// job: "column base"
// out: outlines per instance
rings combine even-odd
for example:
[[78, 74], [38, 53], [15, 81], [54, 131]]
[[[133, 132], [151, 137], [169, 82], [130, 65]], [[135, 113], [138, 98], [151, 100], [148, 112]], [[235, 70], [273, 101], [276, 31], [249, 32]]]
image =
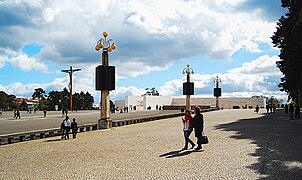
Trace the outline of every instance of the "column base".
[[99, 119], [98, 122], [98, 129], [107, 129], [112, 128], [112, 120], [110, 119]]

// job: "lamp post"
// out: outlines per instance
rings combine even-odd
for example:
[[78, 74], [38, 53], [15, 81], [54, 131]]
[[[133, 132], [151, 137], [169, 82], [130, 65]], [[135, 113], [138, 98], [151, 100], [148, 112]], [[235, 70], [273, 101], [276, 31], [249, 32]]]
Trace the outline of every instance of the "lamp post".
[[216, 83], [216, 88], [214, 88], [214, 95], [216, 98], [216, 108], [219, 108], [219, 98], [221, 95], [221, 88], [219, 88], [219, 82], [223, 82], [221, 80], [217, 75], [216, 78], [213, 82]]
[[70, 94], [70, 112], [72, 112], [72, 76], [73, 72], [79, 71], [82, 69], [72, 69], [72, 67], [71, 65], [69, 70], [61, 70], [61, 71], [69, 74], [70, 80], [69, 86]]
[[189, 110], [191, 109], [191, 106], [190, 95], [194, 95], [194, 83], [192, 82], [190, 82], [190, 74], [194, 74], [194, 72], [192, 68], [190, 68], [190, 64], [187, 64], [187, 67], [183, 69], [182, 74], [186, 74], [187, 76], [187, 80], [184, 84], [183, 82], [183, 95], [186, 95], [186, 109]]
[[111, 51], [116, 49], [116, 46], [114, 40], [110, 39], [107, 40], [108, 33], [107, 32], [103, 32], [103, 38], [100, 39], [95, 47], [95, 50], [98, 51], [102, 48], [102, 65], [97, 67], [96, 68], [96, 90], [101, 90], [101, 107], [100, 118], [98, 122], [98, 128], [100, 129], [104, 129], [111, 128], [112, 126], [112, 122], [110, 118], [110, 100], [109, 91], [115, 89], [115, 70], [114, 66], [109, 66], [108, 57], [108, 52], [112, 52]]

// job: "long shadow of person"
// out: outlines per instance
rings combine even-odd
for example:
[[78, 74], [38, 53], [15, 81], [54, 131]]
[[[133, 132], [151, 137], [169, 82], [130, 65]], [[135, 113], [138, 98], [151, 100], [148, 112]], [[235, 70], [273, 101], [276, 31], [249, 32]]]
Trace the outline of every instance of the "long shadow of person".
[[159, 157], [163, 157], [170, 158], [179, 157], [191, 154], [193, 152], [201, 152], [205, 150], [190, 150], [186, 151], [178, 150], [177, 151], [173, 151], [166, 153], [160, 155]]
[[59, 139], [54, 139], [46, 140], [43, 142], [55, 142], [63, 140], [61, 138]]

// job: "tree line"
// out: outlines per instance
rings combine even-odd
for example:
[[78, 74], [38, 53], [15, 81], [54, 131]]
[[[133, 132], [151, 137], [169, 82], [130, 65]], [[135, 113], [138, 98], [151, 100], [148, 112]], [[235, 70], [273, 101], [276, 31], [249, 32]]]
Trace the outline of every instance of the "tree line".
[[278, 67], [283, 74], [283, 76], [279, 85], [280, 90], [288, 93], [288, 101], [290, 99], [299, 104], [302, 85], [302, 1], [294, 0], [281, 0], [281, 6], [288, 9], [284, 16], [282, 16], [277, 23], [277, 29], [274, 33], [271, 39], [274, 46], [280, 49], [280, 55], [279, 53], [280, 60], [276, 63]]
[[[38, 110], [55, 110], [57, 105], [59, 111], [60, 110], [65, 109], [69, 109], [70, 105], [70, 92], [65, 88], [61, 91], [52, 91], [47, 94], [49, 95], [46, 95], [45, 91], [41, 88], [37, 88], [32, 95], [33, 100], [34, 99], [38, 99], [39, 104], [35, 107], [37, 111]], [[27, 107], [27, 103], [25, 99], [21, 102], [16, 102], [16, 96], [14, 95], [9, 95], [3, 91], [0, 91], [0, 109], [7, 110], [11, 110], [15, 109], [26, 110], [28, 106]], [[93, 109], [94, 97], [87, 91], [85, 94], [82, 90], [80, 93], [75, 93], [72, 95], [73, 101], [73, 109], [76, 110], [84, 110]]]

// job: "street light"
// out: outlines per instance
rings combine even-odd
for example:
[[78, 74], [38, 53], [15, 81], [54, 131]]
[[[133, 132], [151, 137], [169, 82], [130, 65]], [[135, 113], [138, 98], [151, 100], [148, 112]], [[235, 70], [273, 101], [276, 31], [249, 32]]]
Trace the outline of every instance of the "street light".
[[[108, 63], [108, 52], [112, 52], [111, 51], [116, 49], [116, 45], [113, 39], [109, 39], [107, 40], [108, 33], [107, 32], [103, 32], [103, 34], [104, 38], [102, 38], [98, 41], [96, 47], [95, 45], [95, 50], [98, 51], [101, 49], [103, 49], [102, 58], [102, 65], [108, 65], [106, 66], [110, 65]], [[105, 56], [107, 57], [104, 57]]]
[[186, 109], [189, 110], [191, 109], [191, 106], [190, 95], [194, 95], [194, 83], [192, 82], [190, 82], [190, 75], [195, 73], [194, 72], [194, 71], [191, 67], [190, 69], [190, 64], [187, 64], [187, 67], [183, 69], [182, 74], [187, 74], [187, 82], [183, 83], [183, 95], [186, 95]]
[[219, 98], [221, 95], [221, 88], [219, 88], [219, 82], [223, 82], [221, 80], [217, 75], [216, 78], [213, 82], [216, 83], [216, 88], [214, 88], [214, 95], [216, 98], [216, 108], [219, 108]]
[[108, 33], [107, 32], [103, 32], [103, 36], [97, 43], [94, 50], [98, 51], [102, 48], [102, 65], [99, 65], [96, 69], [96, 90], [101, 90], [101, 109], [100, 118], [98, 121], [98, 128], [100, 129], [104, 129], [111, 128], [112, 126], [112, 121], [110, 118], [110, 102], [109, 91], [115, 89], [115, 67], [113, 66], [109, 66], [108, 56], [108, 52], [110, 52], [116, 49], [116, 45], [113, 39], [109, 39], [107, 40]]

